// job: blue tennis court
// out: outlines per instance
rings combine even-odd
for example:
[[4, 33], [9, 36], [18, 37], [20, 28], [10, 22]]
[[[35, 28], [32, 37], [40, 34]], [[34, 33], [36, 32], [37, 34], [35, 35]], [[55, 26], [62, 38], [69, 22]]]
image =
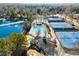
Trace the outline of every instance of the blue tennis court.
[[[49, 20], [57, 20], [58, 22], [49, 22], [52, 27], [53, 27], [55, 32], [56, 32], [57, 37], [62, 45], [63, 47], [68, 48], [74, 48], [75, 45], [78, 41], [79, 43], [79, 31], [78, 33], [75, 29], [71, 28], [73, 27], [68, 24], [69, 23], [64, 22], [60, 22], [58, 21], [63, 19], [59, 18], [59, 19], [56, 18], [52, 19], [54, 18], [49, 18]], [[79, 48], [79, 45], [77, 45], [76, 48]], [[58, 32], [58, 30], [59, 30], [59, 31]]]
[[72, 28], [70, 25], [65, 22], [52, 22], [50, 23], [53, 28]]
[[50, 18], [50, 17], [47, 19], [52, 20], [62, 20], [62, 18]]
[[73, 48], [74, 44], [77, 42], [79, 42], [79, 33], [77, 32], [56, 32], [56, 34], [63, 47], [69, 48]]

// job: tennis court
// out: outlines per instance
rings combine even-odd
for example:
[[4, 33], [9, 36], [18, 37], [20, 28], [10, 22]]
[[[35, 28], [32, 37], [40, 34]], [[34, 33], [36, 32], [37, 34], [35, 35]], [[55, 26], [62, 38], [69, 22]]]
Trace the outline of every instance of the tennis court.
[[74, 48], [75, 45], [75, 48], [79, 48], [79, 45], [76, 45], [77, 42], [78, 44], [79, 40], [79, 32], [78, 32], [73, 28], [71, 27], [73, 26], [69, 26], [71, 25], [65, 22], [60, 21], [60, 22], [58, 21], [63, 19], [59, 18], [50, 18], [47, 20], [53, 20], [51, 21], [55, 20], [57, 22], [49, 22], [53, 28], [56, 33], [57, 37], [62, 45], [63, 47], [68, 48]]

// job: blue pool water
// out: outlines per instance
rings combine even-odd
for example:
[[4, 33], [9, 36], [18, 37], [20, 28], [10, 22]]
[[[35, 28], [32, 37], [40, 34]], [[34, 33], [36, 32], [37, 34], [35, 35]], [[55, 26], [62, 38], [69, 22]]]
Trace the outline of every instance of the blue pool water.
[[36, 25], [32, 26], [30, 32], [28, 33], [44, 33], [46, 29], [47, 29], [45, 25], [41, 24], [43, 25]]
[[[23, 24], [21, 23], [18, 24], [8, 25], [4, 26], [0, 26], [0, 38], [4, 38], [8, 36], [9, 35], [14, 32], [21, 33], [22, 33], [23, 28], [22, 30], [23, 26]], [[10, 23], [11, 21], [5, 21], [0, 24], [3, 24]], [[13, 22], [14, 21], [12, 21], [12, 22]]]
[[6, 20], [2, 19], [4, 20], [0, 20], [0, 26], [2, 24], [6, 24], [14, 22], [23, 21], [21, 20], [12, 20], [8, 19], [10, 20]]

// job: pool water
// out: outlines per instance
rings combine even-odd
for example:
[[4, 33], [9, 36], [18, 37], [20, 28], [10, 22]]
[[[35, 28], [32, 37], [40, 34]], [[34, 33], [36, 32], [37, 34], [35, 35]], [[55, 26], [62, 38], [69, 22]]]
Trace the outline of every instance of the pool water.
[[[0, 26], [0, 38], [4, 38], [8, 36], [9, 35], [14, 32], [21, 33], [22, 33], [23, 28], [22, 30], [23, 27], [23, 23], [18, 23], [20, 24], [12, 24], [14, 25], [10, 24], [12, 25]], [[3, 24], [11, 23], [11, 21], [5, 21], [0, 24]], [[13, 22], [14, 21], [12, 21], [12, 22]]]
[[46, 35], [45, 34], [44, 32], [45, 32], [47, 28], [46, 27], [46, 26], [42, 24], [43, 25], [36, 25], [32, 26], [30, 32], [28, 33], [35, 33], [36, 36], [38, 33], [42, 36]]
[[15, 20], [11, 19], [13, 20], [7, 19], [9, 20], [2, 19], [4, 20], [0, 20], [0, 26], [2, 24], [6, 24], [14, 22], [23, 21], [21, 20]]

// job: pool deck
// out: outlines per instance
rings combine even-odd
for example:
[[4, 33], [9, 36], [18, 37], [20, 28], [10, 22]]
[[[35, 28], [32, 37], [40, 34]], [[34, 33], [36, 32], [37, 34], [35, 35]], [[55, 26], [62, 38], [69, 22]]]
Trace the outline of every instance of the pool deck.
[[15, 22], [6, 24], [1, 24], [0, 26], [4, 26], [16, 24], [23, 23], [25, 21], [17, 21], [19, 22]]

